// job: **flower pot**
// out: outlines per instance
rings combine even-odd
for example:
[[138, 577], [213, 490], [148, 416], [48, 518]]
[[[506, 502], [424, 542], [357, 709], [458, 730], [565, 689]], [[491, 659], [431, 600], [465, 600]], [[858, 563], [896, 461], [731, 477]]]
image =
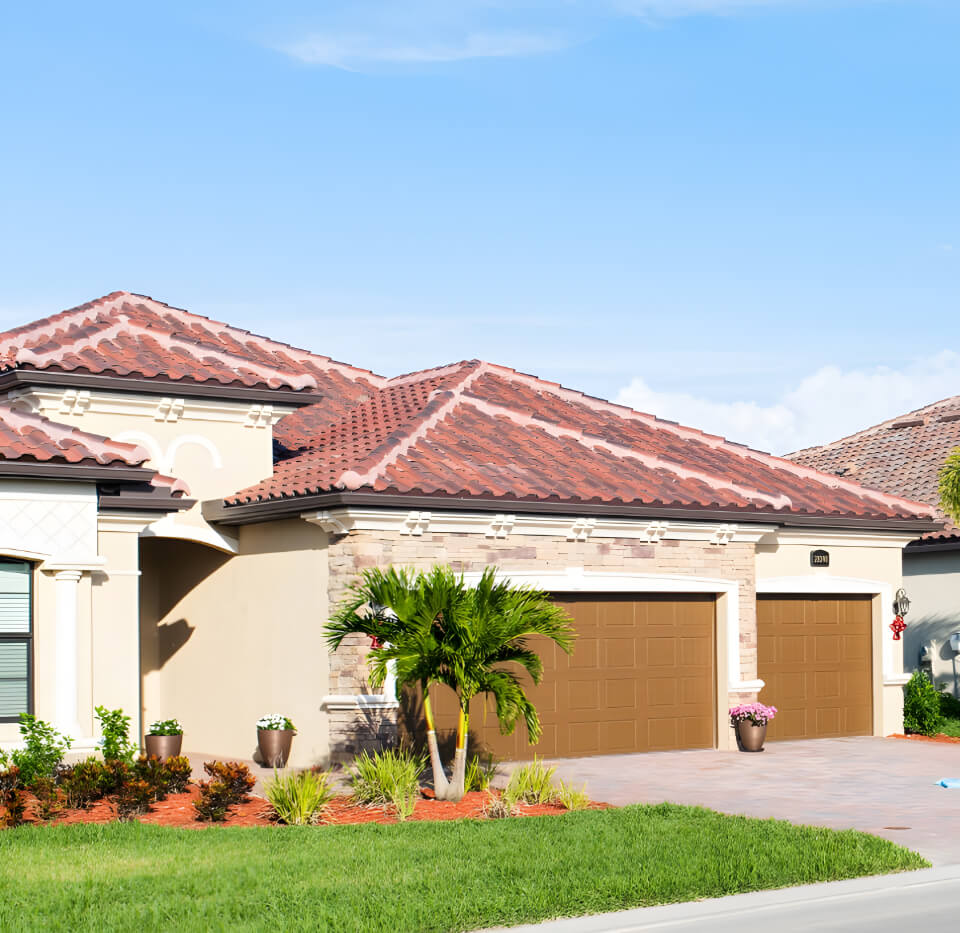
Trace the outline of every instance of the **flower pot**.
[[172, 735], [145, 735], [145, 751], [148, 756], [156, 756], [163, 760], [180, 755], [183, 737], [181, 733]]
[[286, 730], [258, 729], [258, 743], [260, 756], [265, 766], [276, 768], [284, 767], [289, 757], [292, 741], [295, 731], [291, 729]]
[[748, 721], [741, 721], [736, 724], [738, 742], [741, 751], [750, 752], [758, 752], [763, 751], [763, 744], [765, 739], [767, 724], [755, 725]]

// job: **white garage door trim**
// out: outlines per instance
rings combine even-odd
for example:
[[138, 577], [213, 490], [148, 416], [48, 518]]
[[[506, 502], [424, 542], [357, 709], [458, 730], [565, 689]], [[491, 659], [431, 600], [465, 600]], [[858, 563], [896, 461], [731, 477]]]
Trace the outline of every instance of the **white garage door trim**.
[[[740, 660], [740, 618], [739, 603], [740, 587], [737, 581], [681, 575], [614, 573], [598, 571], [586, 571], [581, 567], [570, 567], [557, 571], [525, 571], [503, 570], [497, 576], [519, 585], [526, 585], [549, 592], [622, 593], [707, 593], [725, 596], [727, 646], [726, 651], [728, 691], [752, 692], [760, 690], [764, 685], [762, 680], [741, 681]], [[467, 585], [476, 585], [482, 574], [478, 572], [467, 572], [462, 575]]]
[[[756, 594], [789, 594], [812, 595], [816, 594], [857, 595], [870, 595], [880, 597], [881, 609], [880, 633], [887, 633], [889, 624], [893, 621], [893, 587], [889, 582], [847, 577], [786, 576], [780, 577], [758, 578], [756, 586]], [[902, 671], [902, 662], [897, 663], [892, 638], [882, 637], [883, 685], [888, 686], [901, 686], [909, 679]]]

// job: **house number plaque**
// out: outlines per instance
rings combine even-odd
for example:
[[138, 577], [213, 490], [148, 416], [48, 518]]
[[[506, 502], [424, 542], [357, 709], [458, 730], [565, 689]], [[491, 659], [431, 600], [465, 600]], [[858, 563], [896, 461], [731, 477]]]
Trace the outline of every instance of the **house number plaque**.
[[828, 551], [820, 549], [818, 550], [810, 551], [810, 564], [814, 567], [828, 567], [830, 563], [830, 556]]

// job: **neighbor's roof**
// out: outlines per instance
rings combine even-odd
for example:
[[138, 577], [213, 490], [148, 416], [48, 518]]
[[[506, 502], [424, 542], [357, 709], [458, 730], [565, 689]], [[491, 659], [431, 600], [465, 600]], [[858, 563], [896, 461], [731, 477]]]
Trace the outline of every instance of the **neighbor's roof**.
[[[934, 504], [939, 502], [938, 479], [939, 471], [950, 452], [960, 445], [960, 396], [955, 396], [888, 420], [823, 446], [804, 449], [788, 455], [795, 462], [844, 477], [888, 493]], [[955, 538], [960, 531], [948, 521], [943, 531], [926, 536], [927, 540]], [[943, 512], [938, 512], [939, 519], [945, 519]]]
[[375, 374], [179, 309], [145, 296], [116, 291], [105, 297], [0, 334], [0, 372], [18, 369], [171, 380], [185, 384], [207, 384], [301, 391], [307, 396], [318, 396], [315, 417], [339, 415], [344, 405], [353, 403], [369, 389], [386, 381]]
[[302, 447], [294, 456], [276, 463], [273, 475], [226, 500], [233, 506], [340, 490], [560, 503], [602, 503], [770, 513], [770, 517], [793, 514], [884, 519], [930, 519], [931, 509], [713, 436], [619, 406], [507, 368], [475, 360], [388, 380], [340, 419], [311, 433], [286, 431], [288, 446]]

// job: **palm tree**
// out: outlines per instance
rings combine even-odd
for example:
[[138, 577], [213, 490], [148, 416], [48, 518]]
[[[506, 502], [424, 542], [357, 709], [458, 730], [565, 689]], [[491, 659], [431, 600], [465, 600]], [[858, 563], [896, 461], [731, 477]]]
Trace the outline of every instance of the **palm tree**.
[[960, 525], [960, 447], [952, 449], [939, 473], [939, 491], [941, 507], [956, 525]]
[[[502, 734], [511, 734], [521, 718], [525, 723], [531, 745], [539, 739], [542, 730], [537, 712], [524, 691], [517, 666], [527, 673], [536, 685], [543, 677], [541, 657], [527, 645], [529, 636], [547, 636], [569, 655], [575, 635], [568, 615], [540, 591], [496, 580], [496, 569], [488, 567], [475, 587], [468, 586], [450, 567], [437, 566], [424, 573], [399, 568], [364, 570], [326, 627], [327, 644], [335, 651], [348, 635], [360, 634], [372, 637], [374, 646], [368, 657], [372, 686], [382, 686], [392, 661], [398, 686], [421, 686], [425, 724], [437, 799], [460, 800], [464, 793], [470, 701], [479, 694], [491, 694]], [[457, 694], [459, 708], [456, 744], [451, 780], [447, 779], [440, 756], [430, 698], [430, 686], [443, 683]]]

